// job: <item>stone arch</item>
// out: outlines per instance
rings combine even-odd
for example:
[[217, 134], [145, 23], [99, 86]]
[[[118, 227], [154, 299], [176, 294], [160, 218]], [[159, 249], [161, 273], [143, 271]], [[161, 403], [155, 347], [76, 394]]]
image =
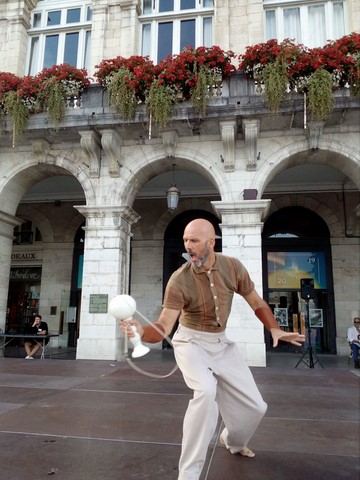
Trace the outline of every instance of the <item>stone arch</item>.
[[[215, 211], [209, 207], [209, 202], [201, 198], [196, 198], [192, 199], [186, 199], [181, 202], [178, 207], [176, 211], [176, 216], [190, 210], [202, 210], [207, 211], [211, 213], [216, 216], [217, 215]], [[157, 237], [163, 239], [167, 228], [169, 224], [175, 216], [168, 211], [165, 211], [159, 218], [157, 224], [156, 222], [155, 230], [157, 233]]]
[[79, 182], [84, 192], [86, 203], [91, 204], [95, 202], [95, 192], [91, 182], [86, 174], [77, 164], [75, 159], [72, 160], [62, 156], [47, 156], [47, 161], [42, 163], [38, 162], [34, 155], [30, 155], [30, 157], [24, 161], [16, 162], [2, 174], [2, 178], [0, 181], [0, 204], [6, 206], [5, 211], [11, 215], [15, 215], [17, 207], [27, 190], [36, 183], [50, 176], [59, 175], [67, 175], [72, 174]]
[[305, 197], [304, 195], [296, 194], [292, 194], [290, 198], [289, 195], [282, 195], [272, 200], [269, 211], [265, 220], [277, 211], [284, 208], [297, 206], [306, 208], [318, 214], [326, 223], [329, 229], [331, 237], [342, 237], [341, 220], [329, 208], [320, 201], [311, 197]]
[[30, 205], [27, 204], [22, 206], [20, 214], [18, 214], [19, 217], [28, 219], [32, 221], [40, 231], [44, 242], [54, 242], [54, 233], [51, 224], [49, 220], [45, 215], [34, 208]]
[[194, 151], [186, 148], [178, 147], [176, 150], [176, 157], [170, 158], [165, 156], [163, 150], [155, 151], [148, 155], [138, 155], [134, 160], [135, 168], [129, 169], [125, 164], [121, 172], [121, 176], [124, 187], [116, 192], [117, 198], [113, 199], [114, 203], [132, 205], [138, 192], [141, 188], [145, 184], [154, 177], [167, 171], [171, 171], [173, 162], [177, 164], [181, 170], [188, 170], [198, 173], [208, 180], [218, 191], [222, 199], [227, 199], [231, 197], [231, 193], [222, 168], [215, 164], [209, 164], [209, 158], [200, 152]]
[[66, 230], [64, 234], [64, 241], [67, 242], [74, 242], [76, 234], [81, 225], [85, 222], [84, 218], [82, 214], [79, 213], [73, 217], [71, 221], [68, 225]]
[[266, 187], [276, 175], [288, 168], [299, 165], [305, 165], [310, 163], [327, 165], [337, 169], [343, 173], [354, 182], [356, 186], [360, 189], [360, 158], [358, 152], [334, 140], [327, 140], [325, 139], [319, 142], [319, 149], [309, 151], [308, 141], [305, 140], [291, 144], [273, 153], [264, 163], [259, 169], [252, 182], [251, 187], [258, 190], [260, 199]]

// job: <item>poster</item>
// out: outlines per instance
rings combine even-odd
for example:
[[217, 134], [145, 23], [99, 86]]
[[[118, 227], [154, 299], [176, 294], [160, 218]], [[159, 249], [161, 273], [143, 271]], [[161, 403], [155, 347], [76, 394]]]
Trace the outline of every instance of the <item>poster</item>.
[[288, 313], [287, 308], [274, 308], [274, 315], [277, 322], [281, 327], [288, 327]]
[[321, 309], [309, 309], [309, 313], [310, 325], [311, 328], [318, 328], [323, 327], [323, 310]]

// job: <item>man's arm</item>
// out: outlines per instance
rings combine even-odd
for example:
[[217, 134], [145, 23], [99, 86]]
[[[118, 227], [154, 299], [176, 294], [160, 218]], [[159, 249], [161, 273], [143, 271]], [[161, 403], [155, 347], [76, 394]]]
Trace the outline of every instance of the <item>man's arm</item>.
[[255, 289], [249, 294], [243, 297], [252, 309], [254, 310], [255, 314], [264, 325], [270, 332], [272, 336], [273, 340], [273, 347], [277, 346], [279, 340], [286, 341], [295, 345], [300, 346], [305, 340], [305, 335], [300, 334], [296, 332], [285, 332], [281, 329], [276, 320], [270, 308], [263, 298], [262, 299], [256, 291]]
[[[170, 334], [180, 313], [180, 310], [174, 310], [167, 308], [163, 308], [158, 320], [154, 324], [143, 327], [140, 322], [134, 319], [134, 323], [142, 341], [149, 343], [156, 343], [162, 341], [162, 339]], [[121, 324], [123, 332], [127, 334], [131, 338], [134, 334], [131, 329], [126, 327], [126, 319], [125, 322]]]

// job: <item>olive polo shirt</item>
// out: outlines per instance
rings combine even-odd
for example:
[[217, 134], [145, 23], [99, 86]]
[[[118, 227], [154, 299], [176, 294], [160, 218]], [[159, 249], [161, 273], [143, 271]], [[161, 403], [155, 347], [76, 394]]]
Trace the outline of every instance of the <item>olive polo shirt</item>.
[[234, 292], [246, 296], [253, 291], [254, 285], [246, 269], [238, 259], [216, 253], [216, 259], [212, 268], [208, 271], [201, 270], [189, 261], [172, 274], [167, 285], [163, 303], [163, 307], [175, 310], [181, 310], [179, 320], [180, 324], [192, 329], [208, 332], [221, 332], [225, 330], [227, 321], [231, 308]]

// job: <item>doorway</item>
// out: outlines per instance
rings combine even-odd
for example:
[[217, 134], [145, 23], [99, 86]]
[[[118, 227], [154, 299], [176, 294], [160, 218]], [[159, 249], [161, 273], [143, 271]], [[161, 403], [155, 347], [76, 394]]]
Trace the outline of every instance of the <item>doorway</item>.
[[[269, 217], [264, 226], [263, 235], [263, 268], [264, 298], [269, 304], [281, 328], [286, 331], [296, 331], [307, 334], [306, 324], [307, 314], [309, 313], [311, 340], [316, 352], [336, 354], [336, 329], [331, 258], [330, 235], [327, 225], [317, 214], [303, 207], [289, 207], [278, 211]], [[314, 298], [308, 300], [309, 304], [301, 296], [301, 279], [314, 279]], [[267, 350], [271, 350], [271, 340], [270, 335], [266, 333], [266, 342]], [[279, 347], [291, 351], [292, 347], [287, 345]]]

